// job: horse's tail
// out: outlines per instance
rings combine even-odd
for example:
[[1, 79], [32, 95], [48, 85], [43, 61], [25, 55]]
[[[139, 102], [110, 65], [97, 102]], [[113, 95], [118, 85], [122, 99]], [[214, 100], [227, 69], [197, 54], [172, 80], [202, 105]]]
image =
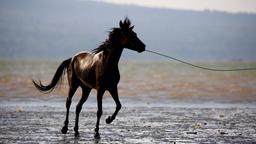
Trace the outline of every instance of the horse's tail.
[[32, 81], [35, 86], [38, 90], [42, 92], [49, 93], [53, 91], [57, 86], [61, 84], [62, 78], [63, 74], [64, 76], [65, 71], [69, 65], [71, 61], [71, 58], [68, 59], [63, 61], [58, 68], [55, 73], [54, 77], [53, 77], [51, 82], [50, 84], [45, 86], [46, 85], [43, 85], [39, 79], [38, 81], [32, 80]]

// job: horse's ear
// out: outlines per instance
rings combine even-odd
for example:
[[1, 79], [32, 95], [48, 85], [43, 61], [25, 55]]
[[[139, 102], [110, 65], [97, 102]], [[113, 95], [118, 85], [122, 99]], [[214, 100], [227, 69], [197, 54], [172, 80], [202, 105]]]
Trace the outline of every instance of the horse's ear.
[[121, 20], [120, 19], [119, 25], [121, 29], [123, 26], [123, 24]]
[[129, 28], [131, 31], [134, 27], [134, 25]]

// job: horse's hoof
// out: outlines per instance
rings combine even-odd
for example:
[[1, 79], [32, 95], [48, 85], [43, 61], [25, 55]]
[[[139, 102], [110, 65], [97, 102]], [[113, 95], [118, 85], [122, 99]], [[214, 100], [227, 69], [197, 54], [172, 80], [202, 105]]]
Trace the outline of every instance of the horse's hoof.
[[110, 115], [106, 120], [106, 123], [109, 124], [113, 121]]
[[97, 131], [94, 135], [95, 140], [96, 139], [100, 139], [100, 135]]
[[75, 137], [79, 137], [79, 132], [75, 132]]
[[66, 134], [68, 130], [68, 128], [64, 126], [61, 130], [62, 134]]

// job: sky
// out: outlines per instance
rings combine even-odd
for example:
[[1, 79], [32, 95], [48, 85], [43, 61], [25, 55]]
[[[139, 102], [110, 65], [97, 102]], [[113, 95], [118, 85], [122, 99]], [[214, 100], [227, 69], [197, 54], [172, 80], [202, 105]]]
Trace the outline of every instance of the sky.
[[256, 13], [256, 0], [94, 0], [97, 1], [101, 1], [110, 3], [121, 4], [130, 4], [148, 7], [159, 8], [169, 8], [176, 9], [195, 10], [199, 11], [208, 10], [212, 10], [229, 12], [234, 13], [244, 12], [249, 13]]

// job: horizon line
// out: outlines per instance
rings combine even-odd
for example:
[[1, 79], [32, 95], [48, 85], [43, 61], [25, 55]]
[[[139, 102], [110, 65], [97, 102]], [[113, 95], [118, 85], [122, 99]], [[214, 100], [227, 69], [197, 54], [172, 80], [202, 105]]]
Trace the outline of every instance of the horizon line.
[[[124, 6], [135, 6], [145, 8], [157, 9], [170, 10], [177, 10], [186, 11], [203, 12], [219, 12], [233, 14], [256, 14], [256, 8], [255, 11], [250, 11], [242, 10], [238, 11], [232, 10], [234, 11], [221, 9], [207, 8], [197, 8], [199, 9], [194, 8], [190, 8], [174, 7], [169, 6], [151, 5], [147, 5], [138, 3], [128, 2], [118, 2], [110, 0], [90, 0], [88, 1], [94, 2], [104, 3], [108, 4]], [[86, 1], [88, 0], [77, 0], [80, 1]]]

